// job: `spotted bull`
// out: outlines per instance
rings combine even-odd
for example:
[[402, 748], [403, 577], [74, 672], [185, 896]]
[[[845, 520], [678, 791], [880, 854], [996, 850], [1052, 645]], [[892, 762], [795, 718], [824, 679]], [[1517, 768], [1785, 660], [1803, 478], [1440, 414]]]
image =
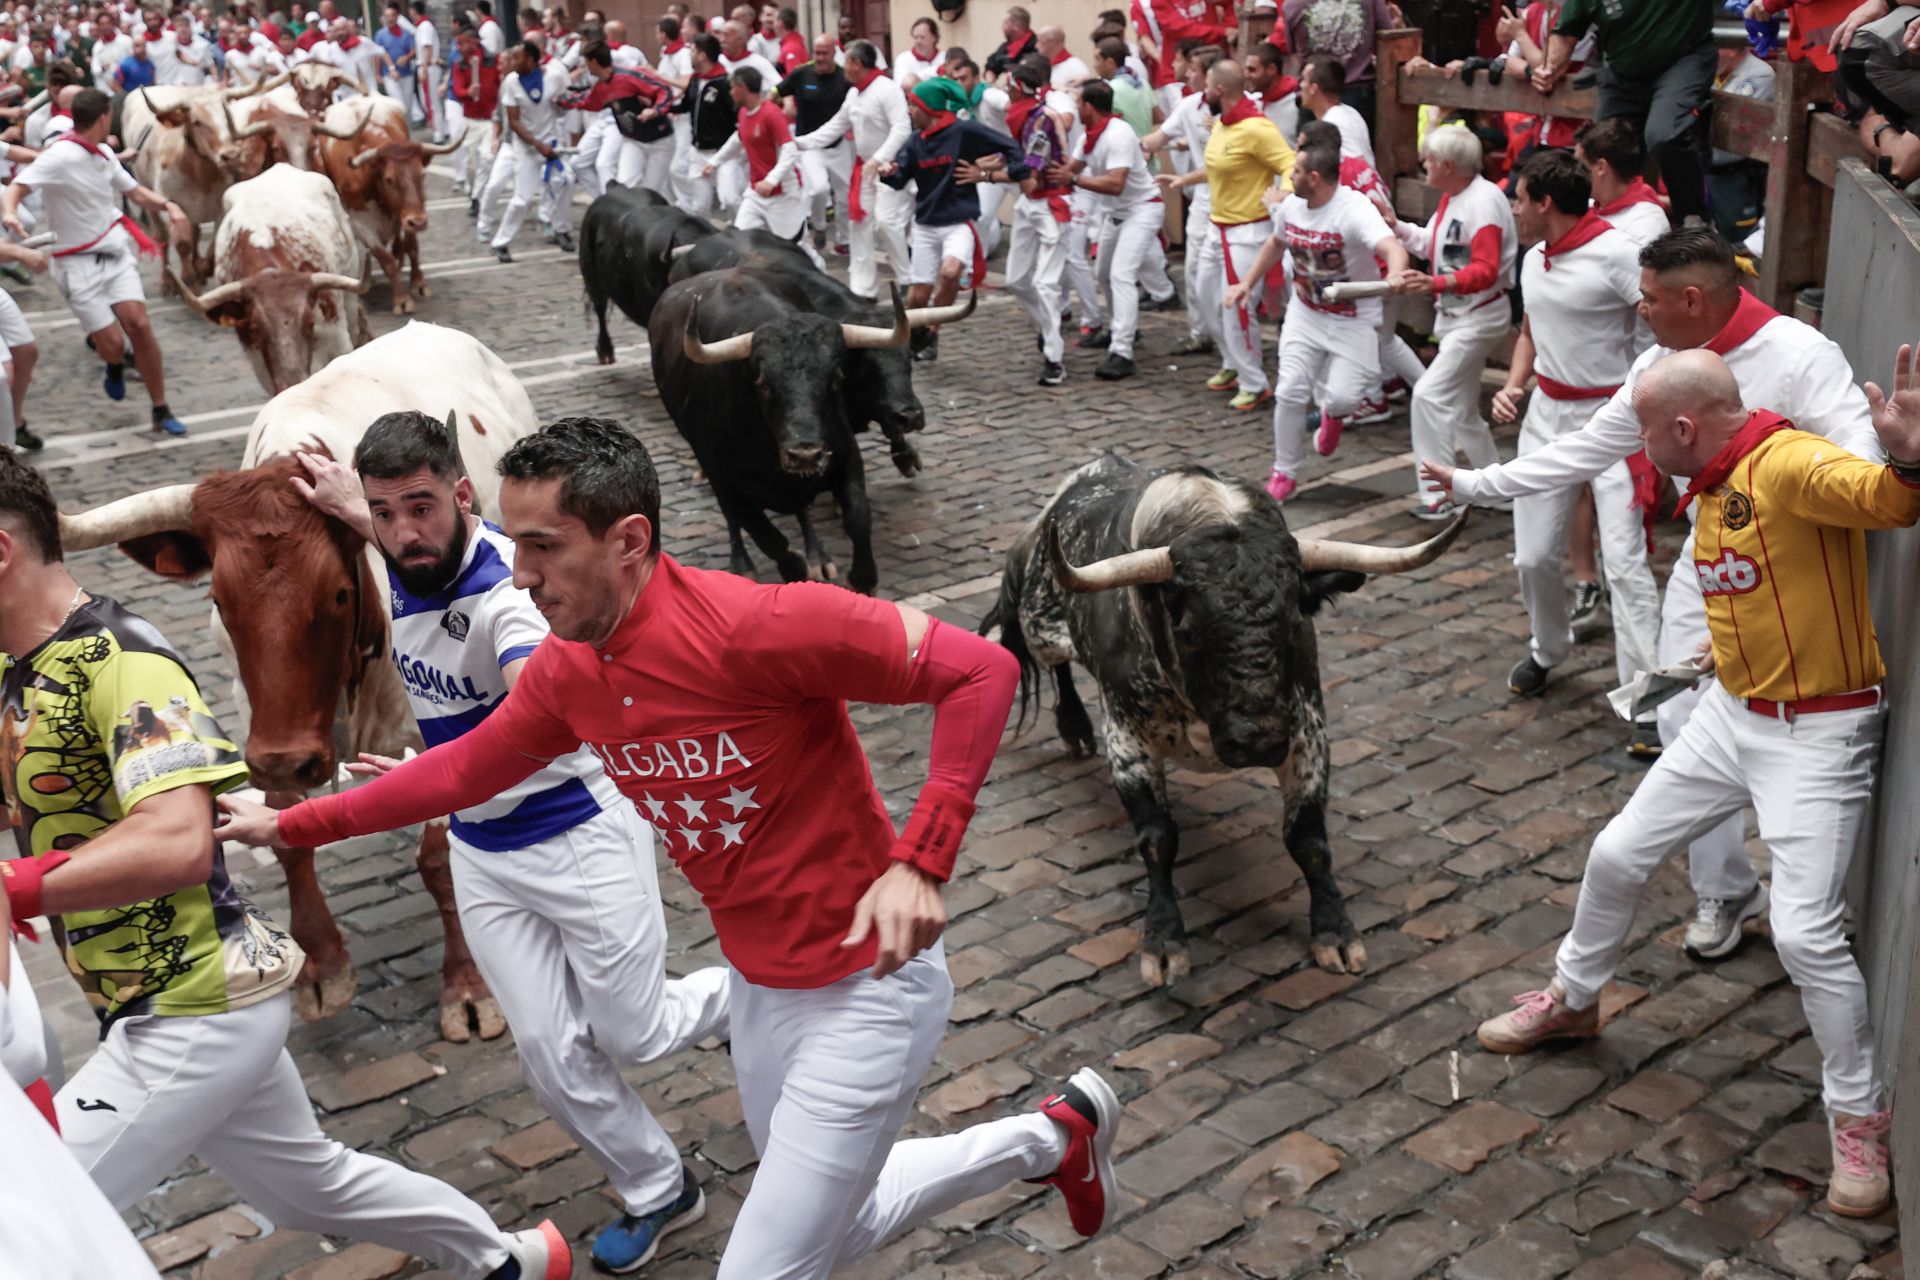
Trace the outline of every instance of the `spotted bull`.
[[1148, 902], [1140, 960], [1143, 977], [1155, 986], [1188, 973], [1187, 937], [1173, 883], [1179, 836], [1168, 806], [1164, 772], [1168, 764], [1205, 772], [1261, 768], [1274, 772], [1284, 800], [1283, 842], [1308, 884], [1312, 955], [1324, 969], [1360, 971], [1366, 956], [1334, 879], [1326, 830], [1329, 748], [1313, 617], [1334, 595], [1358, 589], [1367, 574], [1407, 571], [1432, 562], [1456, 538], [1464, 515], [1429, 542], [1400, 550], [1315, 540], [1295, 540], [1278, 506], [1255, 486], [1196, 467], [1147, 467], [1110, 453], [1072, 473], [1009, 551], [997, 603], [981, 628], [999, 627], [1002, 642], [1021, 664], [1023, 717], [1042, 668], [1051, 674], [1057, 691], [1055, 726], [1073, 755], [1093, 752], [1093, 727], [1073, 681], [1071, 661], [1092, 673], [1100, 696], [1111, 778], [1134, 826], [1147, 874]]

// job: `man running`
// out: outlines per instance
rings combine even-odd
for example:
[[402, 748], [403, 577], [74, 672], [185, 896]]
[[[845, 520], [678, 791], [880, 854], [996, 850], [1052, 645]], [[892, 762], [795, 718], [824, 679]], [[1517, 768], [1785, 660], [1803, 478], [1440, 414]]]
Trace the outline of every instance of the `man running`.
[[762, 95], [772, 87], [752, 65], [743, 65], [730, 73], [731, 95], [737, 110], [735, 133], [701, 171], [706, 179], [744, 155], [748, 184], [732, 224], [738, 230], [762, 229], [799, 246], [823, 270], [824, 266], [810, 240], [803, 237], [808, 213], [795, 143], [787, 116], [778, 104]]
[[[946, 917], [940, 898], [1010, 709], [1017, 673], [999, 648], [917, 611], [821, 584], [766, 585], [680, 565], [658, 544], [659, 482], [644, 446], [616, 422], [570, 417], [515, 445], [501, 461], [503, 523], [517, 546], [515, 573], [553, 629], [493, 714], [460, 740], [432, 749], [361, 789], [275, 812], [231, 800], [225, 829], [240, 837], [288, 845], [387, 828], [485, 801], [585, 740], [623, 791], [650, 817], [707, 907], [732, 973], [732, 1049], [742, 1108], [760, 1162], [719, 1267], [719, 1280], [820, 1280], [911, 1224], [1022, 1178], [1055, 1181], [1080, 1234], [1099, 1232], [1116, 1206], [1111, 1157], [1119, 1104], [1096, 1072], [1083, 1070], [1034, 1112], [933, 1139], [894, 1141], [946, 1030], [952, 992], [939, 939]], [[928, 782], [897, 838], [847, 711], [846, 699], [936, 707]]]
[[244, 784], [247, 769], [177, 654], [151, 622], [79, 587], [63, 562], [57, 509], [43, 477], [0, 450], [0, 716], [10, 729], [3, 771], [18, 857], [0, 864], [0, 879], [14, 920], [48, 915], [68, 964], [102, 1023], [101, 1046], [56, 1096], [58, 1120], [68, 1148], [118, 1210], [130, 1208], [193, 1153], [278, 1226], [367, 1240], [428, 1259], [462, 1280], [556, 1280], [571, 1273], [570, 1249], [551, 1223], [506, 1236], [479, 1205], [440, 1181], [346, 1147], [323, 1135], [285, 1042], [303, 954], [295, 942], [235, 891], [213, 828], [213, 796]]
[[172, 240], [191, 245], [194, 233], [181, 206], [140, 185], [106, 145], [111, 126], [111, 100], [97, 89], [75, 94], [71, 109], [74, 128], [54, 141], [0, 192], [0, 224], [22, 241], [28, 234], [18, 209], [30, 192], [41, 192], [45, 221], [56, 240], [49, 252], [54, 279], [106, 368], [104, 391], [114, 402], [125, 398], [125, 366], [129, 346], [150, 398], [152, 429], [173, 436], [185, 436], [187, 428], [167, 406], [162, 354], [146, 308], [137, 259], [140, 254], [158, 255], [161, 251], [119, 206], [119, 196], [167, 219]]
[[564, 252], [572, 252], [572, 170], [558, 155], [560, 100], [567, 90], [568, 72], [556, 61], [542, 66], [540, 48], [530, 40], [509, 49], [499, 99], [504, 118], [502, 142], [480, 197], [477, 231], [501, 264], [513, 262], [510, 246], [543, 186], [554, 192], [552, 225], [556, 243]]
[[802, 152], [832, 148], [851, 133], [854, 158], [849, 187], [850, 252], [848, 282], [853, 292], [870, 300], [877, 296], [877, 250], [885, 250], [896, 280], [908, 277], [908, 235], [913, 214], [913, 197], [879, 181], [880, 168], [893, 162], [913, 131], [908, 107], [902, 88], [879, 69], [879, 55], [873, 43], [856, 39], [845, 49], [845, 74], [850, 88], [836, 113], [795, 142]]
[[[673, 1142], [618, 1070], [664, 1057], [726, 1030], [727, 976], [724, 968], [704, 968], [681, 980], [663, 980], [667, 937], [649, 830], [591, 753], [580, 747], [483, 805], [454, 813], [449, 834], [454, 893], [474, 957], [512, 1027], [525, 1076], [548, 1113], [604, 1170], [625, 1211], [594, 1240], [594, 1263], [619, 1274], [650, 1260], [661, 1236], [702, 1216], [701, 1188], [683, 1168]], [[472, 514], [473, 488], [460, 453], [456, 424], [405, 411], [375, 420], [356, 448], [351, 467], [321, 455], [299, 455], [311, 479], [295, 484], [320, 510], [347, 524], [379, 549], [389, 569], [394, 661], [407, 676], [407, 696], [428, 745], [452, 741], [481, 723], [514, 685], [548, 628], [525, 592], [512, 587], [514, 543]]]

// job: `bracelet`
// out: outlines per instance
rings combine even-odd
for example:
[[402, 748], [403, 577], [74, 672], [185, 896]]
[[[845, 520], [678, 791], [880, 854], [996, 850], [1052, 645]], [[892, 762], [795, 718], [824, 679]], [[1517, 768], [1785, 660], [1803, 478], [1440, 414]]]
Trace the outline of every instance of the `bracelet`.
[[1920, 486], [1920, 460], [1910, 461], [1889, 458], [1888, 464], [1898, 478], [1910, 485]]
[[1871, 144], [1876, 151], [1879, 147], [1881, 135], [1887, 130], [1897, 128], [1891, 121], [1882, 121], [1884, 122], [1875, 128], [1871, 136]]

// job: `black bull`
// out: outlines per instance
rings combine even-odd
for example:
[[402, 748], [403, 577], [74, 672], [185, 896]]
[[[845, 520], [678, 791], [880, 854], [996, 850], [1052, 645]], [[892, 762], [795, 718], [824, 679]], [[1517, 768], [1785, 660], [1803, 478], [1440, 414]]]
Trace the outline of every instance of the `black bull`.
[[601, 365], [614, 362], [614, 347], [607, 328], [607, 306], [610, 301], [635, 324], [645, 327], [662, 292], [667, 288], [673, 250], [715, 233], [709, 221], [666, 206], [652, 192], [613, 185], [590, 205], [580, 227], [578, 258], [585, 288], [598, 320], [596, 354]]
[[[850, 351], [887, 345], [906, 347], [909, 315], [894, 291], [894, 324], [889, 328], [847, 324], [814, 312], [805, 293], [781, 274], [744, 268], [703, 274], [671, 285], [659, 298], [648, 326], [654, 379], [666, 409], [695, 453], [729, 525], [732, 571], [748, 576], [752, 571], [741, 534], [747, 532], [789, 582], [810, 576], [809, 561], [830, 579], [835, 572], [812, 527], [808, 509], [821, 491], [833, 492], [854, 548], [848, 585], [868, 593], [878, 584], [862, 460], [844, 411], [843, 385]], [[765, 514], [770, 511], [796, 516], [805, 540], [806, 558], [796, 554]]]
[[[862, 299], [843, 284], [818, 269], [795, 244], [762, 230], [727, 230], [675, 250], [670, 280], [677, 282], [697, 274], [737, 267], [752, 267], [777, 272], [802, 289], [820, 314], [849, 323], [886, 327], [893, 322], [888, 309]], [[906, 436], [925, 427], [926, 413], [913, 388], [911, 354], [905, 349], [885, 348], [853, 352], [847, 370], [847, 414], [854, 432], [864, 431], [869, 424], [877, 424], [890, 444], [892, 459], [902, 475], [911, 476], [921, 470], [921, 458]]]
[[1363, 969], [1366, 957], [1334, 879], [1326, 831], [1329, 751], [1312, 616], [1334, 595], [1359, 588], [1369, 573], [1406, 571], [1432, 562], [1457, 535], [1464, 516], [1426, 544], [1398, 550], [1293, 538], [1278, 505], [1254, 486], [1197, 468], [1148, 468], [1111, 453], [1074, 473], [1009, 551], [999, 598], [980, 629], [1000, 626], [1002, 642], [1022, 665], [1022, 714], [1041, 668], [1050, 669], [1057, 689], [1056, 727], [1074, 755], [1092, 752], [1093, 728], [1068, 666], [1076, 659], [1092, 673], [1100, 691], [1111, 777], [1134, 827], [1147, 874], [1148, 901], [1141, 956], [1142, 976], [1155, 985], [1188, 972], [1186, 936], [1173, 881], [1179, 835], [1168, 805], [1163, 769], [1169, 762], [1202, 771], [1255, 768], [1273, 769], [1285, 803], [1283, 838], [1308, 887], [1311, 946], [1315, 962], [1332, 971]]

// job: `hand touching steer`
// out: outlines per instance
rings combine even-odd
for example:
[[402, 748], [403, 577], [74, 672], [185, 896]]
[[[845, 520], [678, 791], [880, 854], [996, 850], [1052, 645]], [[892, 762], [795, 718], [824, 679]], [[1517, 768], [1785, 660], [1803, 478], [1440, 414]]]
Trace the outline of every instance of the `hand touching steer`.
[[1056, 726], [1073, 755], [1092, 752], [1092, 727], [1067, 665], [1076, 659], [1094, 675], [1101, 697], [1112, 780], [1137, 831], [1149, 889], [1140, 972], [1151, 985], [1185, 976], [1190, 965], [1173, 879], [1179, 836], [1168, 807], [1163, 769], [1168, 762], [1207, 772], [1258, 767], [1273, 768], [1286, 801], [1284, 841], [1309, 886], [1312, 954], [1321, 968], [1361, 971], [1366, 957], [1333, 877], [1325, 824], [1329, 753], [1312, 615], [1334, 594], [1358, 589], [1366, 574], [1405, 571], [1431, 563], [1455, 539], [1465, 514], [1429, 542], [1400, 550], [1293, 538], [1277, 505], [1255, 486], [1198, 468], [1149, 468], [1111, 453], [1073, 473], [1009, 551], [998, 602], [981, 629], [1000, 625], [1002, 642], [1022, 665], [1022, 714], [1040, 667], [1050, 669], [1057, 687]]

